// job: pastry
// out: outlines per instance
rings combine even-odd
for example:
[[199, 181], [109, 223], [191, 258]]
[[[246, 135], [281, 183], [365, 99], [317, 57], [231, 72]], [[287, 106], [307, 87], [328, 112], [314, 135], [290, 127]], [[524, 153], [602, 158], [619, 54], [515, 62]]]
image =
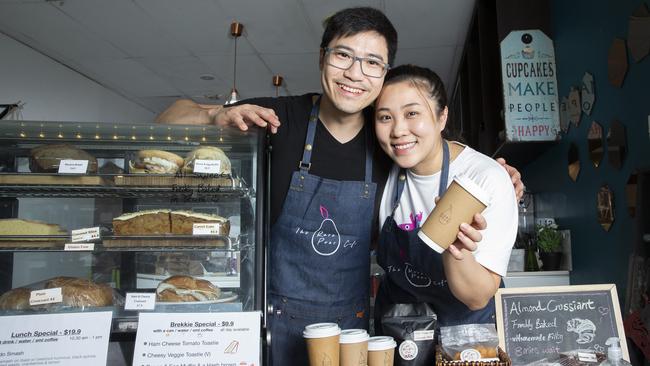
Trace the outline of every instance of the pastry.
[[156, 297], [157, 301], [166, 302], [190, 302], [216, 300], [220, 297], [220, 289], [209, 281], [198, 279], [190, 276], [178, 275], [167, 278], [158, 285], [156, 292]]
[[97, 173], [97, 162], [96, 158], [85, 151], [69, 145], [63, 144], [58, 144], [56, 145], [43, 145], [31, 150], [30, 155], [30, 171], [40, 173], [57, 173], [59, 168], [60, 160], [87, 160], [88, 162], [87, 173]]
[[86, 279], [70, 277], [55, 277], [46, 282], [44, 288], [48, 289], [60, 287], [62, 292], [63, 305], [75, 307], [96, 306], [109, 306], [113, 304], [113, 297], [112, 290], [108, 285], [95, 283]]
[[32, 236], [45, 235], [66, 235], [68, 232], [63, 231], [60, 226], [54, 224], [50, 224], [38, 221], [19, 219], [13, 218], [11, 219], [0, 219], [0, 236], [5, 235], [28, 235]]
[[[109, 286], [102, 284], [97, 284], [86, 279], [70, 277], [56, 277], [46, 281], [44, 289], [61, 288], [62, 300], [62, 305], [74, 307], [86, 307], [109, 306], [113, 304], [113, 294], [112, 290]], [[33, 307], [29, 305], [29, 301], [32, 289], [26, 288], [17, 288], [4, 293], [0, 298], [0, 310], [26, 310]], [[42, 304], [37, 307], [41, 308]]]
[[149, 210], [123, 214], [117, 217], [113, 218], [113, 231], [115, 235], [140, 235], [163, 234], [169, 234], [171, 230], [169, 210], [165, 209], [161, 209], [159, 210]]
[[130, 173], [143, 174], [174, 174], [184, 165], [184, 160], [179, 156], [173, 153], [160, 150], [142, 150], [138, 152], [135, 161], [129, 161]]
[[185, 173], [193, 173], [194, 169], [194, 163], [196, 159], [219, 161], [220, 163], [220, 169], [215, 173], [220, 174], [231, 174], [231, 162], [224, 152], [219, 148], [211, 146], [202, 146], [193, 150], [187, 154], [184, 160], [184, 164], [182, 170]]
[[15, 288], [5, 293], [0, 296], [0, 310], [25, 310], [30, 308], [29, 302], [31, 290], [27, 288]]
[[193, 223], [215, 223], [219, 224], [218, 229], [218, 235], [228, 236], [230, 227], [230, 224], [228, 220], [222, 217], [216, 215], [189, 211], [171, 211], [171, 232], [174, 234], [178, 234], [191, 235], [193, 232]]

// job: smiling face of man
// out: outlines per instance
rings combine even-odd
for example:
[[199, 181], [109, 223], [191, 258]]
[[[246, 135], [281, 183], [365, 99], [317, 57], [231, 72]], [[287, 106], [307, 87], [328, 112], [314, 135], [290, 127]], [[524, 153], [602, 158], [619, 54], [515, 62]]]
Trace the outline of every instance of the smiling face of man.
[[385, 38], [375, 31], [368, 31], [345, 37], [334, 38], [327, 47], [333, 51], [327, 52], [321, 50], [320, 66], [321, 70], [321, 82], [324, 94], [339, 111], [348, 114], [359, 113], [376, 99], [380, 92], [385, 76], [373, 77], [365, 75], [362, 70], [361, 61], [355, 60], [350, 68], [346, 70], [333, 66], [327, 62], [329, 57], [337, 57], [335, 51], [339, 50], [354, 56], [378, 61], [384, 63], [388, 63], [388, 47]]

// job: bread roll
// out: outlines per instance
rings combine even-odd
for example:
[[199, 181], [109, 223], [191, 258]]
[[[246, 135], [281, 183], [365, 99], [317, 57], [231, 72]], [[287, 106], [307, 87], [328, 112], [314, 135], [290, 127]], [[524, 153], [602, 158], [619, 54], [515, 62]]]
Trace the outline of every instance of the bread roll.
[[183, 166], [184, 162], [183, 158], [173, 153], [160, 150], [141, 150], [138, 153], [135, 161], [129, 161], [130, 173], [143, 174], [174, 174]]
[[209, 281], [198, 279], [190, 276], [179, 275], [172, 276], [162, 281], [158, 286], [156, 292], [157, 301], [166, 302], [187, 302], [204, 301], [217, 300], [220, 296], [220, 289]]
[[0, 310], [25, 310], [30, 308], [29, 302], [31, 290], [27, 288], [16, 288], [7, 292], [0, 296]]
[[70, 277], [56, 277], [47, 281], [44, 287], [46, 289], [61, 287], [63, 302], [64, 305], [75, 307], [84, 307], [88, 306], [92, 307], [105, 306], [109, 306], [113, 304], [113, 295], [112, 290], [108, 285], [95, 283], [86, 279]]
[[193, 223], [215, 223], [219, 224], [218, 235], [227, 236], [229, 235], [230, 225], [229, 221], [221, 216], [196, 212], [179, 210], [179, 211], [171, 211], [171, 230], [172, 234], [189, 235], [193, 234]]
[[[109, 286], [102, 284], [97, 284], [91, 281], [85, 279], [69, 277], [56, 277], [46, 281], [43, 289], [48, 289], [60, 287], [62, 294], [62, 305], [74, 307], [90, 307], [109, 306], [113, 304], [113, 295], [112, 290]], [[0, 310], [26, 310], [32, 308], [29, 304], [30, 295], [32, 290], [28, 288], [17, 288], [7, 292], [0, 297]], [[39, 305], [38, 308], [42, 308], [48, 305]]]
[[185, 173], [193, 173], [195, 160], [199, 159], [202, 160], [213, 160], [220, 161], [220, 170], [217, 174], [231, 174], [231, 162], [224, 152], [219, 148], [211, 146], [200, 146], [187, 154], [185, 158], [182, 170]]
[[170, 217], [170, 210], [166, 209], [162, 209], [158, 210], [148, 210], [131, 213], [127, 213], [114, 218], [113, 219], [113, 231], [115, 235], [151, 235], [168, 234], [171, 232]]
[[30, 172], [47, 173], [57, 173], [58, 171], [61, 160], [87, 160], [88, 162], [87, 173], [97, 173], [97, 162], [96, 158], [85, 151], [69, 145], [63, 144], [56, 145], [43, 145], [31, 150], [30, 155]]

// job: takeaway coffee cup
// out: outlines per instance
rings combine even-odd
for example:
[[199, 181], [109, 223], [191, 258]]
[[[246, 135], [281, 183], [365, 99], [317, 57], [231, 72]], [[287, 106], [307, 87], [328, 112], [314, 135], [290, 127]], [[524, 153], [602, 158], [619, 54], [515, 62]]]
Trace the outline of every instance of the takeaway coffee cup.
[[454, 179], [438, 202], [435, 207], [422, 226], [418, 234], [419, 238], [436, 252], [441, 253], [449, 247], [456, 239], [459, 229], [460, 223], [471, 223], [474, 214], [482, 212], [489, 205], [489, 196], [484, 190], [471, 180], [463, 176], [454, 177]]
[[368, 344], [369, 336], [366, 330], [362, 329], [348, 329], [342, 331], [340, 335], [340, 366], [353, 366], [366, 365], [367, 361]]
[[306, 326], [303, 332], [303, 336], [306, 340], [310, 366], [315, 366], [330, 365], [334, 366], [339, 365], [339, 337], [342, 331], [336, 323], [314, 323]]
[[394, 362], [394, 352], [396, 345], [396, 343], [392, 337], [388, 336], [377, 336], [375, 337], [371, 337], [368, 341], [368, 366], [392, 366]]

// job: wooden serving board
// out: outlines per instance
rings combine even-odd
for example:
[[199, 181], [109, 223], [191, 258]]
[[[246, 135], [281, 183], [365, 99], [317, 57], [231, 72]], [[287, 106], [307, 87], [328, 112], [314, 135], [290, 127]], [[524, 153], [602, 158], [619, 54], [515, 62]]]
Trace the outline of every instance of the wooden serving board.
[[103, 177], [97, 176], [76, 176], [54, 175], [47, 175], [11, 174], [0, 174], [0, 184], [29, 185], [95, 185], [100, 186], [107, 185], [107, 181]]
[[223, 177], [212, 177], [188, 176], [181, 177], [173, 176], [139, 175], [131, 175], [129, 176], [116, 176], [114, 180], [116, 186], [172, 186], [176, 185], [191, 186], [195, 186], [202, 185], [206, 186], [233, 187], [239, 187], [239, 179], [225, 176]]
[[166, 238], [157, 240], [145, 239], [105, 239], [102, 241], [104, 247], [111, 248], [127, 248], [150, 247], [211, 247], [226, 248], [225, 240], [210, 238], [201, 239], [203, 238], [182, 239]]

